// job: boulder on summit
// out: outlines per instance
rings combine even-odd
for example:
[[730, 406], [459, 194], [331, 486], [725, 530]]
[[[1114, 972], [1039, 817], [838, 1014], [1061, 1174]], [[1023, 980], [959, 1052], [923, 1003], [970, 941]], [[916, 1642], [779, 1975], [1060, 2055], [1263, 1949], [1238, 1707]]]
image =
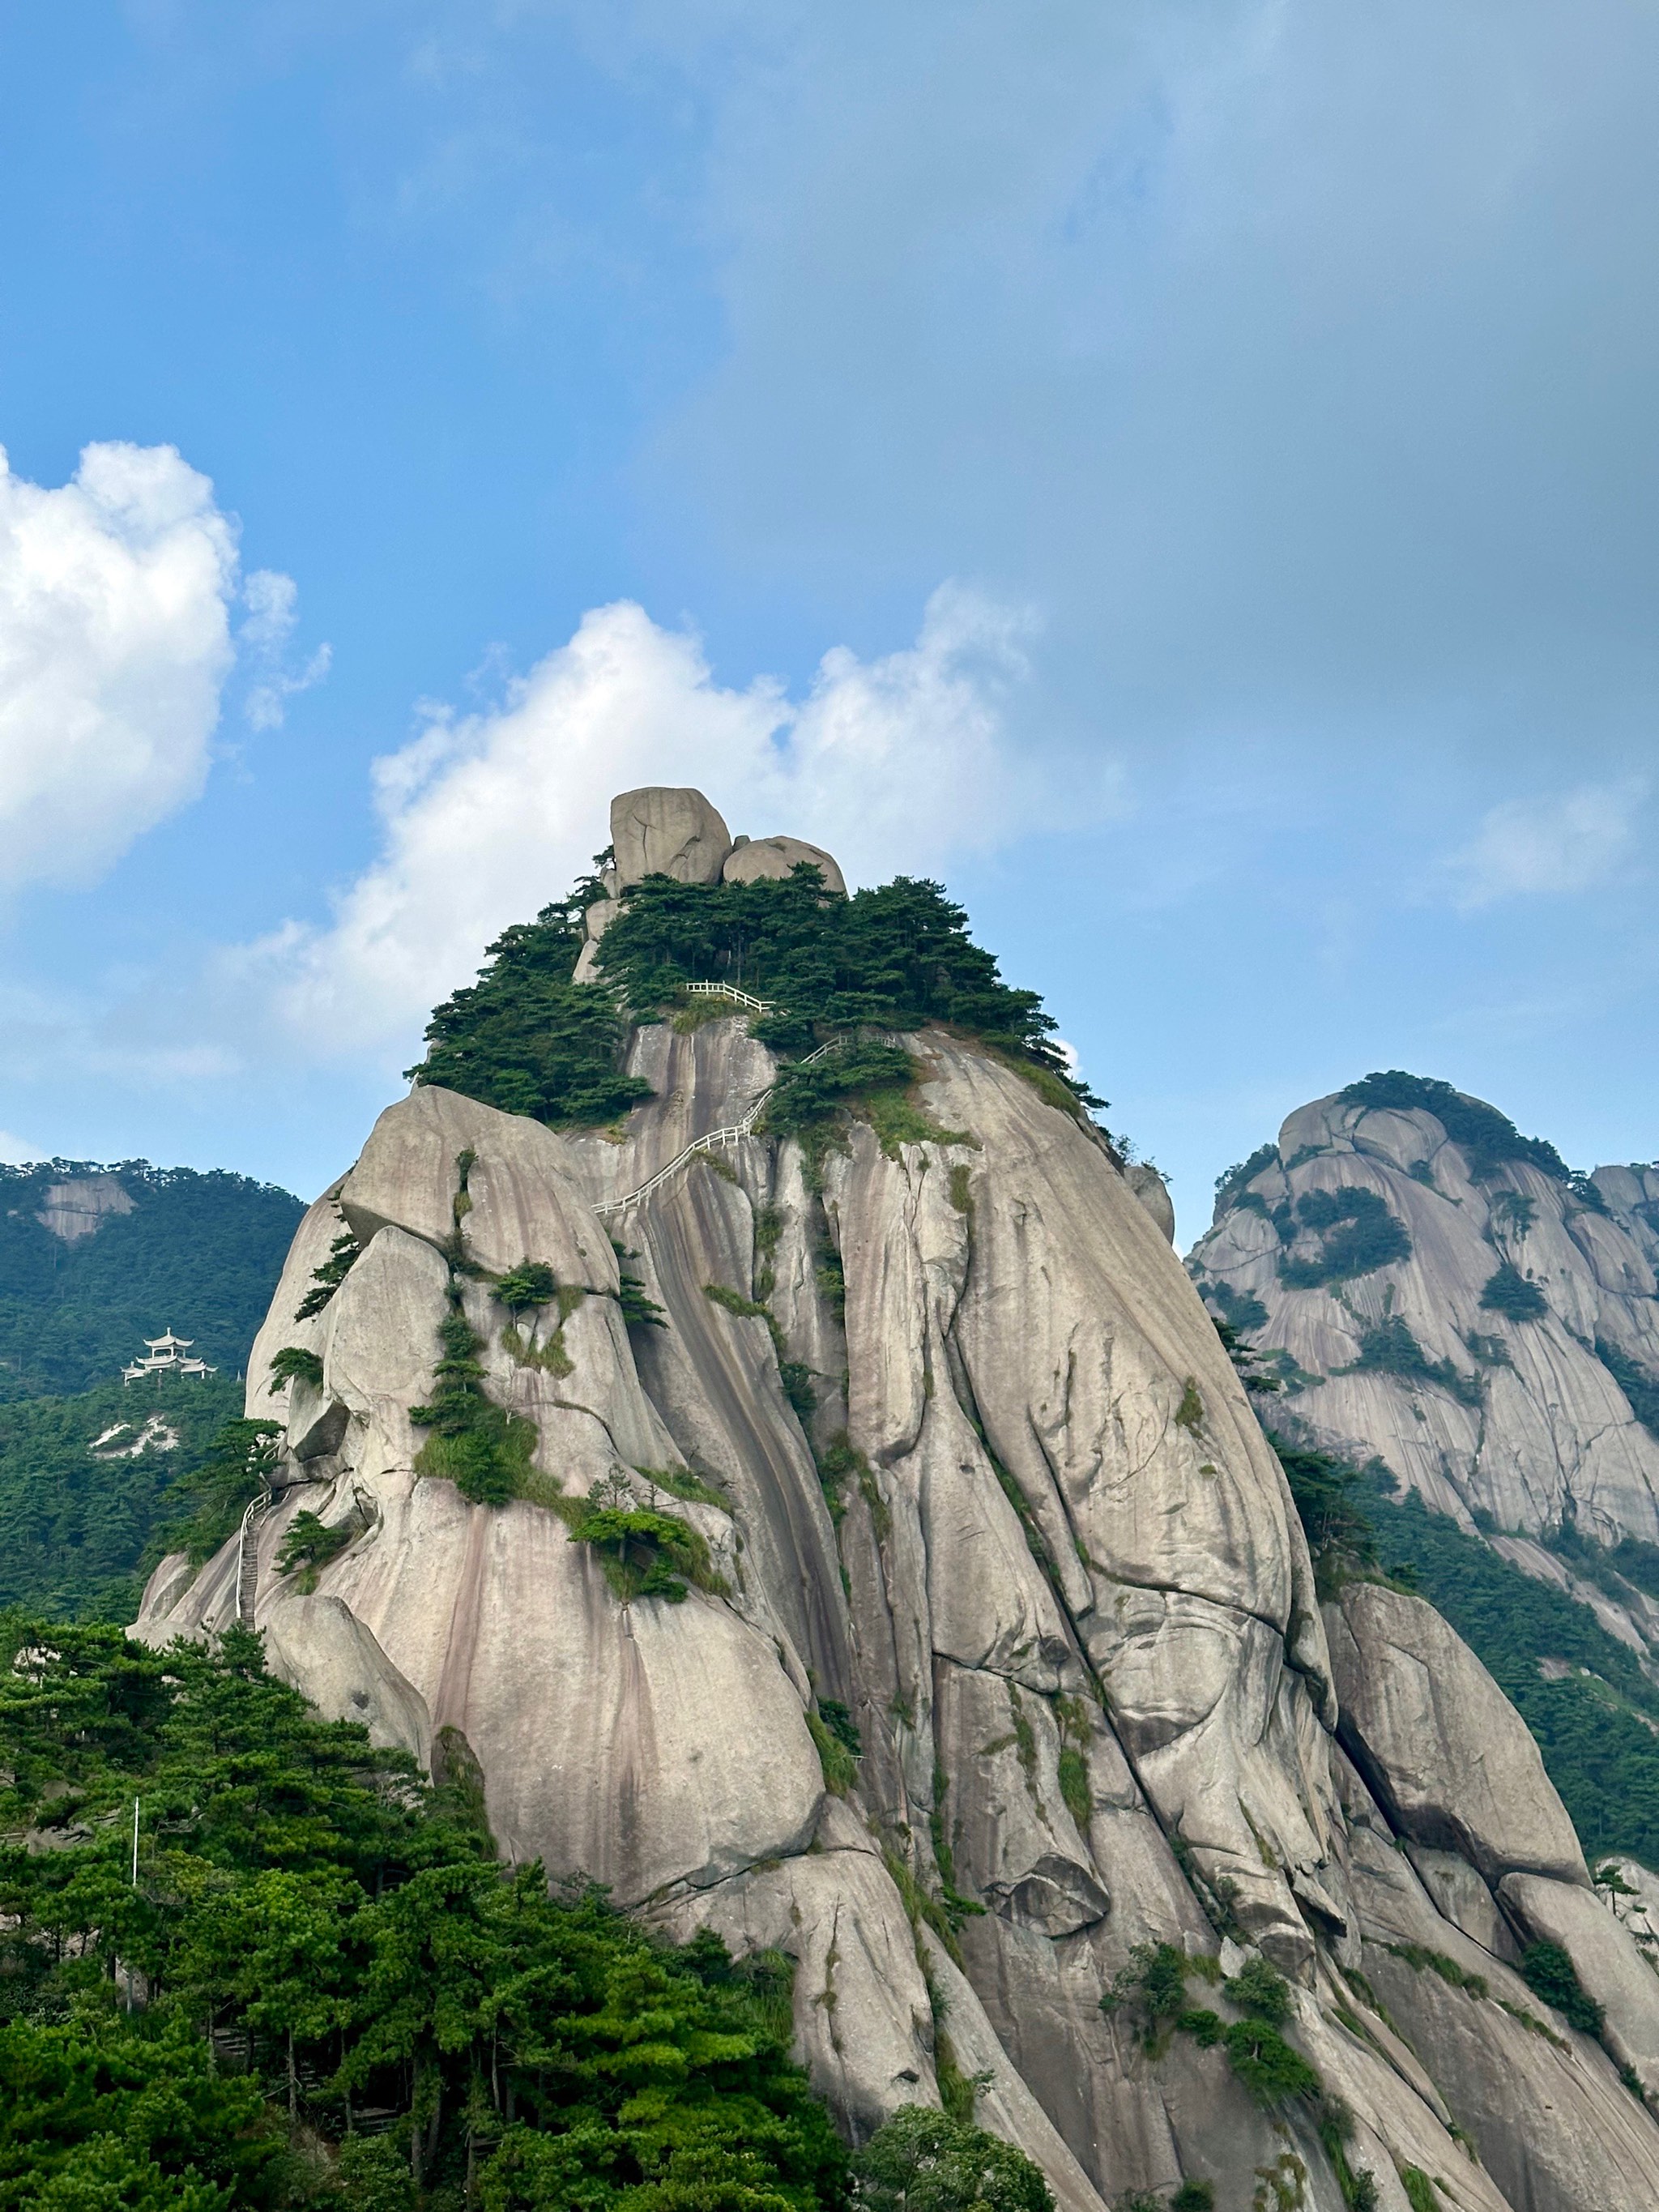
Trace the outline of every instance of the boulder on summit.
[[623, 890], [659, 872], [685, 883], [713, 883], [720, 879], [722, 865], [732, 848], [732, 840], [723, 818], [701, 792], [691, 788], [650, 787], [620, 794], [611, 801], [610, 823], [617, 884]]

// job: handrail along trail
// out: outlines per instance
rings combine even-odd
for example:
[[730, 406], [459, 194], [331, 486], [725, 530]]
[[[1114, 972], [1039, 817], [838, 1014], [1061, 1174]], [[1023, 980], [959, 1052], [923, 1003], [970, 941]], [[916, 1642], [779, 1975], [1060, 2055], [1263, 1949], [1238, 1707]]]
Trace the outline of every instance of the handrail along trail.
[[[752, 1134], [754, 1127], [776, 1086], [775, 1081], [759, 1094], [740, 1121], [710, 1131], [691, 1141], [644, 1182], [622, 1196], [596, 1203], [592, 1212], [601, 1216], [620, 1212], [649, 1197], [695, 1156], [735, 1146]], [[772, 1011], [768, 1002], [733, 987], [718, 983], [692, 982], [684, 987], [691, 994], [729, 999], [750, 1010], [763, 1013]], [[821, 1060], [841, 1041], [832, 1040], [792, 1066], [804, 1066]]]
[[236, 1578], [236, 1619], [239, 1626], [251, 1628], [254, 1626], [258, 1562], [257, 1548], [252, 1540], [254, 1522], [262, 1518], [273, 1502], [271, 1491], [267, 1487], [249, 1502], [242, 1516], [239, 1532]]

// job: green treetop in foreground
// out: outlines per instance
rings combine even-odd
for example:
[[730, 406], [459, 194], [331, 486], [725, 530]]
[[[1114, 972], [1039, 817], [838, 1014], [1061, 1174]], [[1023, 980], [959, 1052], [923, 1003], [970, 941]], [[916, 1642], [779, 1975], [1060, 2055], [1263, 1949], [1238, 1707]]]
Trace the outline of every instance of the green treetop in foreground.
[[728, 982], [768, 1001], [770, 1011], [751, 1024], [757, 1036], [781, 1052], [801, 1052], [830, 1036], [870, 1027], [906, 1030], [936, 1021], [975, 1036], [1051, 1078], [1073, 1103], [1101, 1104], [1069, 1078], [1038, 994], [1004, 984], [994, 957], [969, 938], [966, 915], [935, 883], [902, 878], [848, 898], [825, 890], [817, 868], [801, 865], [784, 881], [691, 885], [654, 876], [629, 890], [604, 937], [605, 988], [570, 981], [582, 940], [579, 915], [587, 886], [496, 940], [479, 978], [436, 1009], [427, 1033], [429, 1051], [411, 1076], [559, 1126], [606, 1121], [647, 1095], [647, 1086], [621, 1071], [629, 1021], [655, 1018], [695, 981]]
[[[790, 1962], [773, 1953], [736, 1965], [710, 1934], [678, 1948], [659, 1941], [586, 1887], [550, 1896], [540, 1867], [501, 1868], [483, 1828], [475, 1769], [459, 1740], [447, 1755], [459, 1782], [434, 1790], [404, 1754], [372, 1749], [362, 1728], [326, 1722], [264, 1672], [258, 1638], [233, 1627], [213, 1652], [182, 1643], [157, 1656], [106, 1627], [28, 1622], [11, 1614], [0, 1628], [0, 2212], [232, 2212], [232, 2209], [349, 2207], [356, 2212], [809, 2212], [847, 2201], [848, 2163], [827, 2115], [788, 2055]], [[996, 2174], [1009, 2212], [1046, 2212], [1041, 2178], [1014, 2152], [951, 2138], [956, 2170]], [[927, 2201], [939, 2212], [968, 2206], [941, 2189]], [[133, 1801], [140, 1809], [137, 1881], [131, 1867]]]

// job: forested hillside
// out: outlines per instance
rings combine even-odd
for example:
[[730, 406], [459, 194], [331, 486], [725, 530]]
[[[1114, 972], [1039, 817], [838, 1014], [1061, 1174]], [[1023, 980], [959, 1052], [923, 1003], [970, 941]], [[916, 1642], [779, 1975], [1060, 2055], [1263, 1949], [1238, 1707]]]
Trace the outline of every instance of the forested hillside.
[[[143, 1650], [112, 1629], [48, 1627], [12, 1616], [0, 1632], [0, 2205], [88, 2212], [231, 2212], [231, 2207], [522, 2212], [808, 2212], [845, 2203], [849, 2161], [824, 2109], [789, 2056], [791, 1961], [770, 1950], [735, 1964], [712, 1934], [676, 1948], [651, 1936], [578, 1880], [550, 1895], [541, 1867], [497, 1864], [464, 1743], [453, 1747], [448, 1784], [433, 1790], [404, 1753], [373, 1751], [361, 1728], [320, 1722], [302, 1699], [264, 1674], [258, 1638], [233, 1628], [215, 1650]], [[983, 2205], [988, 2212], [1053, 2212], [1042, 2177], [1018, 2151], [937, 2112], [900, 2117], [857, 2161], [860, 2198], [875, 2212]]]
[[[22, 1168], [0, 1165], [0, 1400], [77, 1393], [111, 1376], [167, 1327], [194, 1340], [197, 1354], [233, 1378], [242, 1367], [304, 1206], [287, 1191], [228, 1172], [155, 1168], [141, 1160], [112, 1166], [60, 1160]], [[66, 1239], [41, 1223], [51, 1190], [112, 1177], [131, 1210], [102, 1213], [89, 1233]]]
[[241, 1411], [242, 1386], [231, 1376], [197, 1379], [165, 1378], [125, 1386], [118, 1378], [71, 1397], [21, 1400], [0, 1406], [0, 1607], [20, 1605], [64, 1618], [130, 1621], [137, 1609], [146, 1553], [174, 1510], [173, 1487], [205, 1462], [216, 1431]]

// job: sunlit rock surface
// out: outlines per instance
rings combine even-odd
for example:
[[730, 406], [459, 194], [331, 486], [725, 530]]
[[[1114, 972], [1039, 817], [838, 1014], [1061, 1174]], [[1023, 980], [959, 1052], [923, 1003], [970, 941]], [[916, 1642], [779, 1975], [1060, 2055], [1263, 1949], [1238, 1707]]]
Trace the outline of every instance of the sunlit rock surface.
[[[1255, 1946], [1291, 1979], [1291, 2035], [1354, 2114], [1346, 2156], [1389, 2212], [1408, 2212], [1401, 2166], [1430, 2174], [1445, 2204], [1490, 2212], [1649, 2212], [1659, 2200], [1659, 2132], [1596, 2043], [1549, 2022], [1509, 1961], [1547, 1911], [1601, 1912], [1616, 1943], [1596, 1969], [1630, 2063], [1647, 2065], [1654, 2044], [1617, 1946], [1637, 1943], [1586, 1887], [1573, 1839], [1490, 1681], [1473, 1717], [1441, 1693], [1481, 1672], [1428, 1607], [1361, 1593], [1325, 1626], [1286, 1484], [1164, 1226], [1103, 1142], [1003, 1062], [936, 1030], [913, 1038], [926, 1111], [951, 1138], [883, 1148], [861, 1122], [813, 1175], [795, 1144], [761, 1139], [685, 1167], [646, 1202], [599, 1216], [701, 1133], [739, 1121], [775, 1070], [737, 1017], [637, 1032], [629, 1064], [654, 1092], [617, 1133], [565, 1136], [433, 1089], [387, 1109], [357, 1163], [304, 1221], [250, 1371], [249, 1412], [285, 1425], [283, 1486], [256, 1533], [255, 1613], [281, 1670], [331, 1711], [362, 1711], [388, 1740], [464, 1743], [482, 1767], [490, 1825], [507, 1856], [593, 1875], [678, 1937], [701, 1926], [793, 1958], [798, 2048], [854, 2136], [957, 2075], [976, 2081], [976, 2113], [1042, 2162], [1066, 2212], [1207, 2180], [1221, 2212], [1251, 2212], [1275, 2174], [1293, 2203], [1340, 2212], [1344, 2198], [1309, 2106], [1259, 2107], [1214, 2047], [1178, 2033], [1149, 2051], [1131, 2014], [1101, 2006], [1141, 1946], [1165, 1941], [1237, 1970]], [[536, 1426], [531, 1494], [493, 1510], [415, 1470], [440, 1322], [455, 1297], [480, 1337], [489, 1392]], [[702, 1531], [725, 1587], [624, 1603], [553, 1506], [599, 1484], [647, 1497]], [[177, 1559], [157, 1569], [136, 1632], [152, 1642], [212, 1632], [236, 1615], [235, 1545], [191, 1576]], [[301, 1509], [354, 1532], [307, 1595], [275, 1570], [285, 1527]], [[516, 1330], [489, 1278], [527, 1258], [550, 1263], [568, 1297]], [[862, 1756], [830, 1790], [808, 1716], [845, 1706]], [[319, 1316], [293, 1315], [344, 1222], [362, 1254]], [[640, 854], [687, 854], [708, 825], [646, 813]], [[324, 1382], [270, 1392], [269, 1361], [286, 1344], [314, 1351]], [[1607, 1497], [1649, 1496], [1635, 1445], [1597, 1459]], [[626, 1326], [613, 1237], [666, 1327]], [[1389, 1134], [1452, 1183], [1430, 1131]], [[1449, 1958], [1486, 1988], [1456, 1987], [1405, 1955]], [[1190, 2002], [1236, 2016], [1224, 1991], [1194, 1978]], [[1355, 1150], [1342, 1174], [1384, 1172]]]

